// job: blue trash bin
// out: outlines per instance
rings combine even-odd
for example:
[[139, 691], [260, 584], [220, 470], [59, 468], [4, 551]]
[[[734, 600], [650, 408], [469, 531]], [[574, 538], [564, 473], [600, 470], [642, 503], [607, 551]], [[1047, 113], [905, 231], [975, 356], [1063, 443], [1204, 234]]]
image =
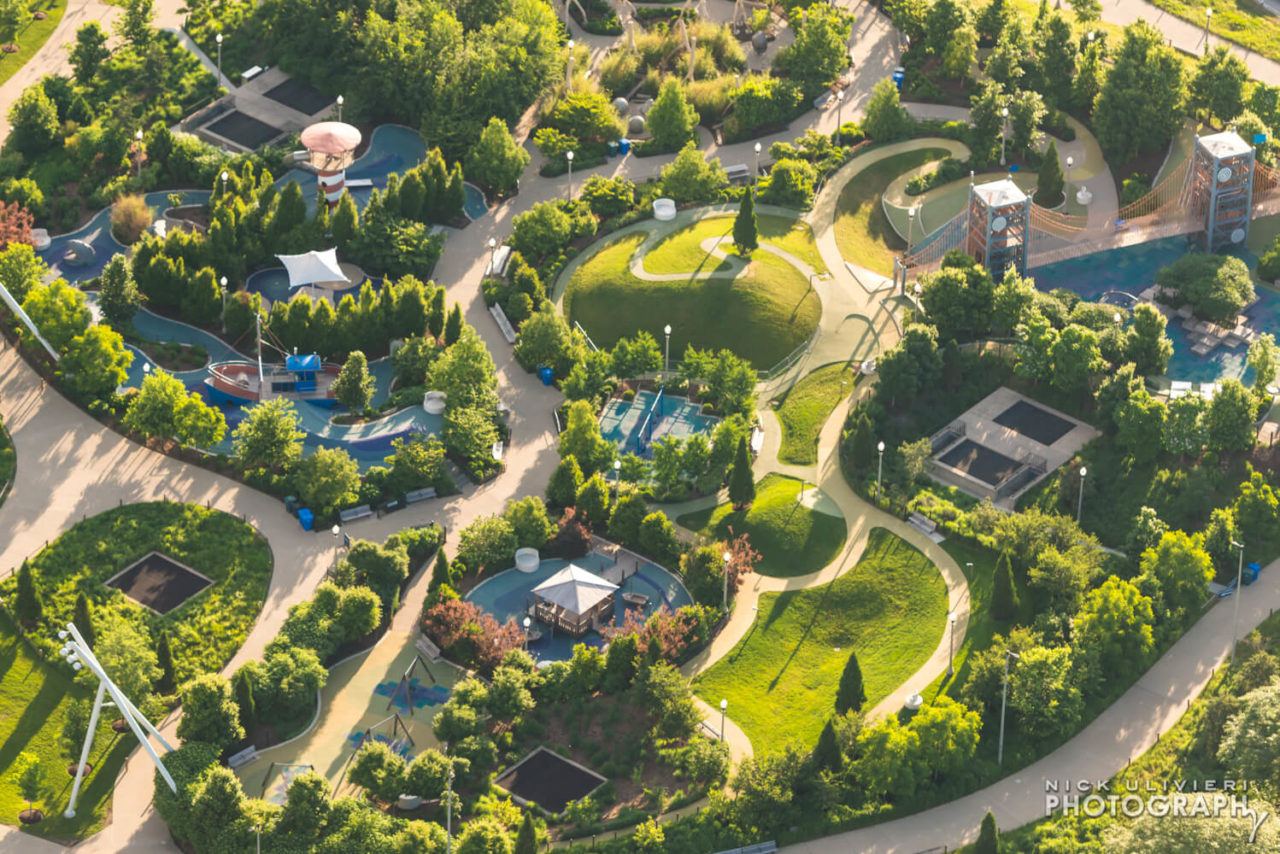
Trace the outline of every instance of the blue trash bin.
[[628, 154], [631, 148], [631, 140], [624, 138], [618, 141], [618, 150], [620, 154], [624, 155]]
[[314, 527], [314, 513], [308, 508], [300, 508], [297, 513], [297, 517], [303, 530], [308, 531], [312, 531]]
[[1247, 586], [1257, 581], [1261, 570], [1261, 565], [1256, 562], [1251, 562], [1244, 567], [1243, 576], [1243, 583]]
[[545, 386], [550, 386], [553, 384], [554, 376], [554, 372], [552, 368], [547, 366], [542, 366], [538, 368], [538, 377]]

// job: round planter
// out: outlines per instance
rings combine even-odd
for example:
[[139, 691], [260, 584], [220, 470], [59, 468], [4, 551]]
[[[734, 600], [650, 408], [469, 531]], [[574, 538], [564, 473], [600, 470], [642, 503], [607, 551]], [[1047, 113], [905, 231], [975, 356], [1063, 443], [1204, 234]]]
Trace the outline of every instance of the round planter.
[[43, 820], [44, 816], [42, 811], [38, 809], [28, 809], [20, 812], [18, 816], [21, 824], [26, 825], [33, 825], [38, 823]]
[[[69, 776], [74, 778], [80, 766], [77, 764], [73, 763], [67, 766], [67, 772]], [[83, 776], [86, 777], [92, 772], [93, 768], [92, 763], [84, 763], [84, 769]]]

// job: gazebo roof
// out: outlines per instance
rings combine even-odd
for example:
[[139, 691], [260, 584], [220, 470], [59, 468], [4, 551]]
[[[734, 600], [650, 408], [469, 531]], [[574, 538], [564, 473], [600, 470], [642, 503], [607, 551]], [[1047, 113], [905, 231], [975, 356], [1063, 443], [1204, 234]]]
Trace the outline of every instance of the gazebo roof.
[[280, 255], [276, 256], [284, 265], [288, 273], [290, 289], [317, 283], [350, 282], [336, 258], [336, 248], [322, 251], [314, 251], [299, 255]]
[[353, 151], [359, 146], [362, 139], [362, 133], [353, 126], [342, 122], [327, 121], [314, 124], [301, 131], [300, 140], [302, 144], [309, 151], [332, 155], [337, 155]]
[[618, 590], [618, 586], [582, 567], [571, 563], [548, 578], [533, 589], [537, 597], [553, 605], [564, 609], [576, 615], [587, 613]]

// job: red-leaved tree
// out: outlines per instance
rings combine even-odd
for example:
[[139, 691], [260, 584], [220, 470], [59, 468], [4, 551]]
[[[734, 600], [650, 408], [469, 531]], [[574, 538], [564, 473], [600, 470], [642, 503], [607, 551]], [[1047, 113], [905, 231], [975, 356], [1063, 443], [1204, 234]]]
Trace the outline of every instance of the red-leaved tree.
[[23, 243], [34, 245], [32, 230], [34, 223], [34, 216], [18, 202], [8, 203], [0, 201], [0, 250], [12, 243]]
[[513, 619], [502, 625], [491, 615], [472, 603], [457, 599], [448, 599], [440, 602], [428, 609], [423, 616], [423, 629], [448, 657], [455, 662], [474, 666], [485, 672], [491, 672], [509, 651], [523, 647], [524, 634]]

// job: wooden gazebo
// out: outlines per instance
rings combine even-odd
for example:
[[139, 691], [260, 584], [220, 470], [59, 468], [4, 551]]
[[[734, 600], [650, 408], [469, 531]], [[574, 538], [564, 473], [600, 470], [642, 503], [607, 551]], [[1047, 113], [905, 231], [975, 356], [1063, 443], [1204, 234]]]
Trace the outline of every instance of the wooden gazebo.
[[551, 576], [533, 589], [535, 617], [541, 622], [579, 638], [595, 626], [612, 620], [618, 586], [579, 565], [571, 563]]

